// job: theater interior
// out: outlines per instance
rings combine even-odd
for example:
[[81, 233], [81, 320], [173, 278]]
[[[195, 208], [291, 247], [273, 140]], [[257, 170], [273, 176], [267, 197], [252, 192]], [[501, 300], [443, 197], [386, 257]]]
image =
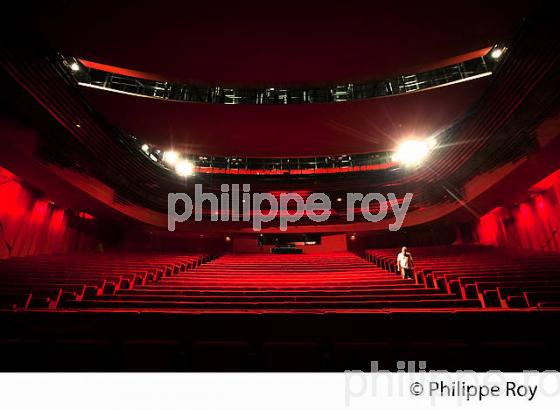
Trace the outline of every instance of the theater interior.
[[[557, 325], [560, 315], [560, 38], [555, 15], [547, 2], [470, 1], [458, 8], [446, 2], [297, 2], [290, 0], [277, 3], [126, 1], [69, 2], [59, 0], [14, 8], [0, 39], [0, 371], [337, 371], [370, 369], [372, 360], [391, 371], [398, 361], [426, 361], [428, 370], [544, 370], [560, 368]], [[186, 219], [170, 231], [168, 193], [184, 193], [194, 198], [196, 185], [219, 196], [223, 185], [250, 185], [251, 192], [271, 194], [274, 199], [287, 192], [306, 198], [323, 192], [331, 199], [328, 221], [316, 222], [304, 217], [280, 230], [281, 213], [265, 203], [250, 212], [272, 215], [257, 232], [249, 220], [235, 220], [229, 207], [221, 219], [211, 203], [204, 201], [200, 220]], [[381, 213], [382, 203], [349, 203], [347, 193], [393, 195], [401, 206], [407, 193], [413, 194], [401, 228], [392, 232], [393, 207], [384, 219], [372, 223], [363, 213]], [[397, 253], [406, 245], [414, 258], [413, 279], [403, 279], [396, 265]]]

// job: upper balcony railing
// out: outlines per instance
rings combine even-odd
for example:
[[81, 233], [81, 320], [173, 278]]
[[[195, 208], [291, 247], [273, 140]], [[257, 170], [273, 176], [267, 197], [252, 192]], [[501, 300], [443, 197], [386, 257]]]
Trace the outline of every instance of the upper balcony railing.
[[152, 80], [124, 75], [85, 66], [77, 59], [67, 59], [68, 65], [80, 85], [141, 96], [177, 101], [217, 104], [289, 104], [312, 103], [329, 103], [365, 99], [410, 93], [441, 86], [474, 79], [492, 74], [492, 70], [499, 61], [504, 49], [495, 47], [486, 55], [441, 68], [414, 74], [398, 76], [386, 79], [336, 85], [319, 88], [232, 88], [217, 86], [204, 86]]
[[[226, 157], [222, 156], [200, 155], [180, 155], [181, 159], [187, 161], [192, 165], [194, 173], [209, 174], [256, 175], [306, 175], [325, 174], [388, 170], [397, 167], [397, 163], [393, 159], [393, 151], [386, 151], [364, 154], [327, 156], [288, 158], [258, 158], [235, 156]], [[155, 146], [143, 143], [131, 136], [126, 140], [153, 161], [165, 168], [172, 170], [174, 165], [166, 162], [165, 151]]]

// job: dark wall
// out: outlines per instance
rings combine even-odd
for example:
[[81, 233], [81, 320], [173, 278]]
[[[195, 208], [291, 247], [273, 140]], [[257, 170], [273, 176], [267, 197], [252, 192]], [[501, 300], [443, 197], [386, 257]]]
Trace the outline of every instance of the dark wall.
[[348, 239], [348, 250], [357, 254], [362, 255], [366, 249], [384, 248], [398, 248], [402, 246], [415, 247], [425, 246], [446, 245], [453, 244], [456, 240], [455, 228], [451, 225], [438, 223], [418, 227], [404, 228], [396, 232], [384, 231], [380, 231], [365, 233], [349, 234]]
[[141, 250], [161, 252], [196, 253], [204, 252], [202, 253], [220, 254], [225, 252], [229, 249], [231, 242], [226, 242], [226, 236], [213, 237], [209, 237], [202, 235], [188, 237], [167, 233], [148, 231], [128, 230], [125, 233], [119, 247], [128, 250]]

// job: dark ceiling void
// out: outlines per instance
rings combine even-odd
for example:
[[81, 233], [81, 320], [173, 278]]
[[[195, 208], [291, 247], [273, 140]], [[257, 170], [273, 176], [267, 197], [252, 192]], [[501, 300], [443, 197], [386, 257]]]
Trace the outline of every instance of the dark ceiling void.
[[306, 2], [290, 0], [279, 2], [243, 2], [221, 1], [206, 2], [146, 1], [122, 1], [70, 2], [58, 0], [25, 9], [15, 28], [38, 31], [54, 48], [67, 55], [105, 64], [158, 75], [164, 79], [195, 84], [249, 87], [274, 86], [326, 85], [389, 77], [444, 66], [458, 56], [499, 43], [507, 39], [533, 11], [535, 2], [487, 1], [475, 0], [455, 5], [443, 0], [424, 2], [415, 1], [383, 2], [346, 1], [342, 2]]
[[257, 157], [302, 157], [365, 153], [393, 150], [401, 139], [413, 137], [427, 137], [445, 130], [461, 118], [482, 94], [488, 82], [488, 76], [467, 82], [409, 94], [369, 100], [353, 101], [335, 104], [261, 105], [239, 105], [199, 104], [161, 100], [118, 94], [96, 89], [81, 89], [88, 102], [110, 122], [141, 140], [165, 149], [173, 148], [188, 153], [206, 155]]

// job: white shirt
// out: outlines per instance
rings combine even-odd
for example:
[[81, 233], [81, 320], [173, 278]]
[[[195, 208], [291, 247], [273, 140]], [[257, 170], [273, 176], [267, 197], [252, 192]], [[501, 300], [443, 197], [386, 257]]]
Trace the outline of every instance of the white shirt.
[[397, 259], [397, 263], [400, 264], [400, 267], [406, 269], [411, 269], [412, 267], [412, 257], [410, 253], [408, 251], [405, 255], [402, 251], [398, 255]]

